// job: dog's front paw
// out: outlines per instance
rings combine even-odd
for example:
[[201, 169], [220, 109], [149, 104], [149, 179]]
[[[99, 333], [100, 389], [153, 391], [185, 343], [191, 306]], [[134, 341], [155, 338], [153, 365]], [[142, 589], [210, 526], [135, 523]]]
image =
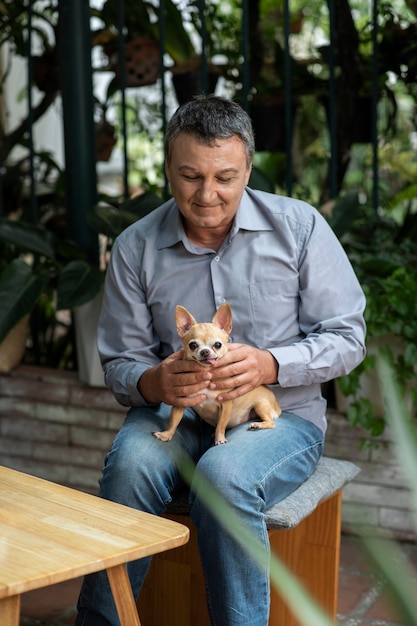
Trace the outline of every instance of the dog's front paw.
[[219, 445], [226, 444], [228, 442], [226, 438], [220, 438], [215, 440], [215, 445]]
[[249, 423], [248, 430], [259, 430], [260, 428], [260, 422], [254, 422], [250, 424]]
[[163, 431], [161, 432], [152, 432], [152, 435], [158, 439], [162, 441], [166, 442], [171, 440], [173, 436], [169, 431]]

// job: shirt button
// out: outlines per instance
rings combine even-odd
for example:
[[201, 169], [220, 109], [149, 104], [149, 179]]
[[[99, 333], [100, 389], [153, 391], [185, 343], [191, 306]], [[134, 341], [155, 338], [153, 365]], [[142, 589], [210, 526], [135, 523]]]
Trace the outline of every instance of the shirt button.
[[217, 256], [213, 259], [217, 262], [219, 262], [220, 258], [221, 257]]

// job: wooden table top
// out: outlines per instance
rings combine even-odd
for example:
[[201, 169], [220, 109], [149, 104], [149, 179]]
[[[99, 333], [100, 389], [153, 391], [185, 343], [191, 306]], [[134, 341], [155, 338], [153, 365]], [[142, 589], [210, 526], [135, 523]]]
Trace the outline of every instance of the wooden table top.
[[88, 574], [180, 546], [188, 541], [190, 531], [184, 526], [166, 519], [145, 513], [78, 491], [0, 466], [0, 599]]

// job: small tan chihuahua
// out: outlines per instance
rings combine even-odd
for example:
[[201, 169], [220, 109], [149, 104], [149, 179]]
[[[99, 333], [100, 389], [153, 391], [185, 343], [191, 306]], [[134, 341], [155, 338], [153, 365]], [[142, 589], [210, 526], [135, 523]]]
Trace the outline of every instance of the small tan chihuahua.
[[[270, 429], [275, 427], [274, 421], [281, 413], [281, 409], [273, 393], [268, 387], [261, 385], [244, 395], [233, 400], [220, 402], [216, 399], [220, 391], [206, 389], [199, 393], [206, 393], [207, 399], [198, 405], [193, 407], [200, 417], [215, 427], [215, 445], [227, 443], [225, 435], [226, 428], [236, 426], [249, 420], [252, 409], [262, 421], [250, 423], [249, 430]], [[176, 306], [176, 323], [177, 331], [183, 342], [185, 359], [196, 361], [208, 368], [212, 367], [227, 351], [228, 338], [232, 329], [232, 313], [230, 305], [226, 303], [220, 306], [213, 318], [211, 323], [198, 323], [188, 310], [181, 306]], [[167, 441], [171, 440], [183, 416], [184, 408], [172, 406], [168, 429], [161, 432], [153, 432], [154, 436], [162, 441]], [[220, 393], [227, 393], [223, 388]]]

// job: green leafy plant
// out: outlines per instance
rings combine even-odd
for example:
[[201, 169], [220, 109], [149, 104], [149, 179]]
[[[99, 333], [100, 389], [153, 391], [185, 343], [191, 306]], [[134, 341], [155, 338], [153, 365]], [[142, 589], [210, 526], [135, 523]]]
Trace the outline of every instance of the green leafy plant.
[[[101, 268], [92, 264], [80, 247], [68, 238], [41, 225], [34, 225], [22, 220], [0, 219], [0, 296], [6, 305], [0, 311], [0, 343], [23, 316], [29, 314], [31, 321], [31, 336], [35, 354], [34, 359], [36, 363], [51, 366], [60, 366], [66, 346], [62, 336], [70, 334], [70, 323], [63, 329], [58, 312], [70, 311], [92, 300], [101, 290], [104, 280], [106, 265], [106, 256], [118, 234], [128, 226], [154, 209], [161, 204], [161, 197], [149, 192], [128, 200], [102, 194], [100, 202], [88, 215], [89, 225], [105, 243]], [[72, 338], [68, 336], [67, 344], [72, 344]], [[59, 354], [54, 354], [60, 345]]]
[[379, 416], [374, 398], [364, 396], [362, 383], [364, 375], [376, 372], [376, 352], [379, 345], [386, 345], [395, 377], [403, 393], [407, 393], [414, 410], [417, 406], [417, 324], [415, 313], [417, 298], [417, 253], [415, 247], [415, 236], [417, 225], [417, 216], [412, 201], [399, 212], [396, 204], [376, 212], [370, 206], [360, 204], [357, 194], [349, 194], [336, 203], [330, 221], [336, 233], [340, 238], [353, 265], [366, 297], [365, 319], [367, 324], [367, 357], [350, 375], [337, 380], [341, 390], [349, 399], [347, 415], [350, 424], [363, 426], [373, 438], [383, 432], [386, 422], [386, 412]]
[[[102, 272], [90, 265], [80, 250], [74, 243], [55, 236], [45, 228], [22, 221], [15, 222], [7, 219], [0, 219], [0, 245], [1, 253], [0, 294], [3, 302], [8, 304], [0, 309], [0, 341], [2, 341], [19, 320], [30, 313], [32, 325], [32, 344], [38, 348], [40, 354], [38, 360], [46, 359], [46, 343], [53, 344], [53, 336], [57, 328], [56, 311], [71, 309], [82, 304], [92, 298], [100, 289], [103, 279]], [[48, 361], [49, 365], [58, 364]]]
[[[188, 62], [197, 54], [190, 34], [184, 26], [180, 9], [172, 0], [167, 0], [164, 5], [165, 13], [165, 49], [176, 64]], [[159, 19], [158, 8], [153, 4], [144, 0], [126, 0], [124, 8], [124, 20], [123, 24], [126, 30], [126, 39], [130, 40], [138, 36], [148, 36], [158, 41], [160, 36], [159, 29]], [[118, 40], [120, 28], [120, 3], [116, 0], [106, 0], [101, 9], [93, 9], [92, 15], [100, 19], [103, 24], [94, 32], [94, 43], [104, 45], [118, 45]]]

